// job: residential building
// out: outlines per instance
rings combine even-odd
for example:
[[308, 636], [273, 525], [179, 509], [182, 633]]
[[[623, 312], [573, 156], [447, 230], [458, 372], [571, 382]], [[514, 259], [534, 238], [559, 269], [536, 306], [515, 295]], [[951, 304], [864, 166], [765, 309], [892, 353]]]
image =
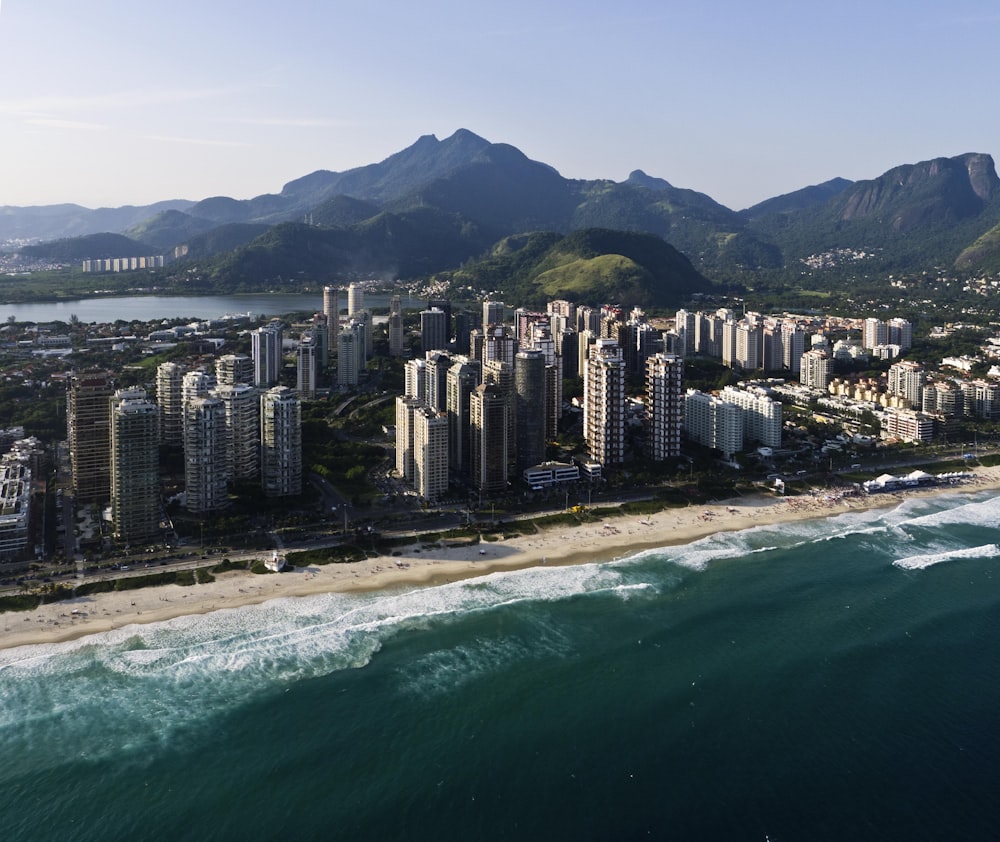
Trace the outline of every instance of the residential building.
[[457, 356], [452, 358], [452, 364], [447, 373], [447, 395], [446, 399], [449, 430], [449, 468], [462, 476], [468, 476], [471, 468], [470, 399], [471, 393], [482, 381], [482, 367], [479, 361]]
[[67, 423], [74, 498], [76, 503], [106, 503], [110, 498], [110, 413], [109, 402], [113, 392], [109, 372], [93, 369], [73, 374], [70, 378], [67, 403]]
[[783, 425], [782, 406], [780, 402], [773, 399], [762, 390], [756, 389], [741, 389], [727, 385], [720, 394], [721, 399], [737, 406], [742, 410], [745, 443], [753, 443], [777, 449], [781, 446]]
[[589, 458], [604, 466], [620, 464], [624, 458], [625, 392], [625, 366], [621, 348], [615, 340], [599, 338], [592, 348], [587, 361], [584, 377], [584, 434]]
[[253, 384], [259, 387], [268, 387], [277, 383], [279, 379], [283, 362], [283, 328], [281, 322], [273, 321], [266, 326], [259, 328], [251, 333], [252, 358], [254, 363], [254, 377]]
[[195, 397], [185, 402], [184, 451], [185, 475], [185, 507], [191, 512], [201, 514], [220, 510], [228, 506], [227, 487], [227, 433], [224, 404], [214, 397]]
[[249, 479], [257, 477], [259, 473], [260, 431], [260, 394], [258, 389], [246, 383], [240, 383], [233, 385], [219, 385], [210, 394], [223, 403], [226, 429], [226, 473], [230, 480]]
[[416, 409], [413, 415], [413, 430], [414, 488], [418, 495], [427, 501], [435, 501], [446, 494], [448, 487], [448, 473], [449, 469], [448, 454], [448, 419], [445, 413], [424, 406]]
[[398, 294], [391, 296], [387, 328], [390, 357], [401, 357], [403, 353], [403, 341], [404, 337], [401, 298]]
[[722, 451], [727, 459], [744, 448], [744, 430], [743, 411], [737, 406], [718, 397], [688, 388], [685, 396], [684, 407], [684, 429], [687, 436], [693, 441], [704, 446]]
[[659, 352], [646, 360], [646, 406], [648, 426], [647, 451], [652, 460], [661, 461], [680, 455], [681, 434], [684, 418], [684, 402], [682, 384], [684, 366], [683, 357]]
[[183, 402], [182, 379], [185, 372], [185, 367], [175, 362], [164, 362], [157, 367], [156, 386], [157, 403], [160, 409], [159, 415], [160, 425], [160, 443], [169, 446], [181, 446], [183, 442]]
[[159, 480], [159, 408], [148, 397], [143, 389], [117, 391], [110, 402], [111, 459], [111, 517], [114, 534], [118, 541], [125, 544], [147, 541], [156, 537], [160, 533], [161, 511]]
[[541, 463], [545, 457], [546, 407], [546, 364], [544, 352], [534, 348], [522, 350], [516, 354], [514, 362], [516, 453], [516, 468], [518, 475], [526, 468]]
[[218, 385], [234, 385], [238, 383], [252, 384], [254, 379], [254, 363], [252, 358], [245, 355], [228, 354], [217, 358], [215, 362], [215, 380]]
[[266, 391], [261, 397], [261, 480], [264, 493], [268, 497], [300, 495], [302, 490], [302, 458], [301, 401], [294, 391], [286, 387], [275, 387]]
[[833, 362], [830, 356], [824, 349], [813, 349], [801, 355], [799, 378], [802, 386], [826, 392], [833, 374]]
[[470, 422], [472, 473], [472, 485], [482, 493], [493, 494], [506, 492], [508, 472], [508, 405], [505, 395], [498, 385], [485, 382], [472, 391], [470, 398]]
[[297, 388], [300, 398], [306, 400], [314, 398], [316, 394], [318, 371], [321, 355], [314, 331], [306, 331], [301, 335], [297, 350]]

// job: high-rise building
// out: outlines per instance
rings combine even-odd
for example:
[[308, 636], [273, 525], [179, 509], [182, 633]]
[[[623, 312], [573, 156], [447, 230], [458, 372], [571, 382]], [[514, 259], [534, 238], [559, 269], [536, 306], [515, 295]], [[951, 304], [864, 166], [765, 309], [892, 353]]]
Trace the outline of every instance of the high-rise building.
[[758, 325], [754, 325], [743, 322], [735, 323], [735, 339], [736, 345], [734, 367], [746, 371], [751, 371], [762, 369], [764, 364], [763, 355], [763, 328]]
[[501, 325], [504, 321], [504, 303], [501, 301], [495, 301], [485, 300], [483, 303], [483, 310], [482, 325], [485, 330], [494, 325]]
[[[187, 371], [183, 376], [181, 389], [182, 399], [182, 408], [184, 424], [187, 425], [187, 407], [195, 399], [207, 397], [215, 386], [215, 377], [202, 369]], [[184, 446], [188, 445], [186, 439], [184, 439]]]
[[12, 561], [27, 555], [30, 536], [32, 532], [32, 478], [36, 475], [32, 457], [27, 446], [29, 442], [38, 440], [20, 440], [14, 444], [13, 449], [0, 456], [0, 561]]
[[688, 356], [696, 353], [696, 337], [695, 332], [696, 318], [696, 314], [684, 309], [675, 312], [674, 327], [675, 331], [680, 338], [680, 349], [679, 356]]
[[347, 317], [355, 316], [364, 309], [364, 289], [359, 283], [351, 283], [348, 288]]
[[776, 448], [780, 447], [783, 422], [781, 403], [771, 398], [760, 389], [740, 389], [727, 385], [720, 394], [721, 399], [738, 406], [743, 412], [744, 442], [753, 442], [767, 447]]
[[447, 315], [444, 311], [437, 308], [433, 308], [420, 312], [421, 339], [422, 347], [425, 352], [436, 350], [447, 350], [449, 342], [447, 322]]
[[616, 341], [608, 339], [599, 339], [591, 349], [584, 377], [584, 434], [589, 458], [603, 466], [620, 464], [624, 458], [625, 390], [625, 367], [621, 349]]
[[111, 458], [111, 512], [114, 534], [118, 541], [126, 544], [148, 540], [158, 535], [160, 524], [159, 467], [159, 411], [157, 405], [148, 399], [144, 389], [117, 391], [110, 402]]
[[238, 383], [253, 384], [254, 372], [254, 364], [252, 358], [245, 355], [228, 354], [217, 358], [215, 362], [215, 375], [216, 383], [220, 385], [234, 385]]
[[684, 414], [684, 404], [682, 387], [683, 369], [683, 357], [659, 352], [646, 360], [646, 404], [648, 424], [648, 454], [654, 460], [661, 461], [679, 456]]
[[801, 355], [799, 379], [803, 386], [823, 391], [828, 389], [833, 370], [833, 361], [827, 351], [820, 349], [813, 349]]
[[801, 358], [806, 349], [805, 345], [806, 335], [802, 328], [791, 322], [783, 322], [781, 328], [782, 356], [782, 367], [795, 375], [801, 371]]
[[329, 334], [327, 316], [323, 313], [315, 313], [312, 319], [312, 326], [311, 330], [316, 348], [316, 365], [317, 371], [322, 371], [326, 369], [330, 355]]
[[342, 386], [355, 386], [360, 382], [361, 374], [365, 369], [366, 358], [364, 348], [365, 323], [352, 319], [343, 327], [338, 336], [338, 358], [337, 362], [338, 384]]
[[206, 513], [219, 510], [228, 506], [227, 487], [227, 431], [224, 404], [214, 397], [195, 397], [185, 402], [184, 449], [185, 477], [185, 508], [194, 513]]
[[470, 397], [470, 426], [472, 469], [472, 485], [484, 494], [503, 493], [507, 488], [508, 444], [508, 406], [504, 394], [496, 384], [484, 383], [474, 389]]
[[339, 330], [339, 313], [340, 309], [339, 298], [339, 288], [332, 286], [325, 286], [323, 292], [323, 311], [327, 318], [326, 322], [327, 332], [327, 352], [331, 354], [336, 347]]
[[426, 398], [426, 359], [417, 358], [404, 363], [404, 396], [417, 398], [423, 403]]
[[471, 346], [471, 333], [473, 329], [479, 326], [480, 314], [461, 311], [454, 314], [454, 329], [455, 339], [454, 348], [457, 353], [465, 355], [470, 354]]
[[449, 428], [449, 459], [450, 469], [463, 476], [468, 476], [470, 471], [471, 444], [470, 431], [470, 397], [472, 392], [482, 381], [482, 367], [480, 363], [467, 357], [454, 357], [447, 374], [447, 413]]
[[888, 340], [887, 344], [894, 345], [898, 345], [901, 351], [905, 351], [912, 347], [912, 324], [907, 320], [899, 317], [889, 320], [887, 327]]
[[524, 349], [515, 356], [514, 367], [516, 430], [516, 467], [518, 474], [544, 461], [545, 455], [546, 408], [546, 393], [545, 356], [542, 350], [535, 349]]
[[302, 460], [301, 403], [294, 391], [286, 387], [273, 387], [261, 395], [261, 480], [264, 493], [270, 497], [299, 495], [302, 490]]
[[113, 393], [109, 372], [98, 370], [89, 370], [79, 373], [74, 372], [70, 380], [67, 404], [67, 423], [74, 496], [76, 503], [104, 503], [110, 499], [110, 412], [109, 401]]
[[256, 388], [245, 383], [240, 383], [233, 385], [219, 385], [210, 394], [221, 401], [224, 407], [226, 431], [226, 473], [231, 480], [255, 478], [259, 472], [259, 451], [260, 445], [259, 422], [260, 405], [259, 392]]
[[396, 426], [395, 465], [397, 475], [407, 483], [412, 484], [414, 476], [414, 414], [417, 410], [425, 405], [421, 399], [405, 395], [396, 397]]
[[403, 324], [401, 298], [398, 294], [391, 296], [390, 303], [390, 309], [387, 326], [389, 349], [390, 356], [394, 357], [398, 357], [402, 356], [403, 350]]
[[720, 450], [728, 459], [744, 448], [744, 428], [743, 411], [738, 406], [715, 396], [703, 393], [697, 390], [687, 389], [684, 402], [684, 429], [687, 436], [693, 441], [706, 447]]
[[876, 318], [866, 318], [863, 325], [863, 344], [866, 349], [872, 349], [889, 344], [889, 336], [888, 325], [883, 321]]
[[252, 355], [254, 366], [254, 385], [261, 387], [268, 387], [277, 383], [279, 379], [282, 365], [283, 339], [283, 329], [280, 322], [272, 322], [267, 325], [256, 330], [251, 333]]
[[492, 360], [483, 364], [483, 382], [497, 386], [505, 403], [506, 411], [507, 436], [504, 448], [508, 460], [507, 469], [507, 476], [515, 475], [516, 466], [517, 414], [515, 410], [516, 404], [516, 398], [513, 365], [499, 360]]
[[926, 378], [926, 371], [918, 362], [903, 360], [890, 366], [888, 374], [888, 390], [890, 394], [901, 395], [914, 408], [920, 408], [922, 404], [922, 393]]
[[413, 418], [414, 489], [421, 498], [431, 501], [437, 500], [447, 492], [449, 463], [448, 458], [448, 420], [445, 413], [423, 405], [414, 411]]
[[320, 354], [315, 335], [313, 331], [306, 331], [301, 335], [297, 351], [297, 389], [301, 399], [311, 399], [315, 397]]
[[183, 403], [182, 380], [186, 368], [175, 362], [166, 362], [158, 365], [156, 380], [157, 403], [160, 409], [159, 415], [160, 423], [160, 444], [179, 447], [183, 442]]
[[486, 329], [483, 338], [483, 349], [481, 358], [483, 362], [500, 361], [513, 365], [514, 357], [518, 348], [518, 343], [510, 327], [500, 326], [494, 326]]
[[424, 399], [426, 404], [437, 412], [446, 412], [447, 402], [447, 377], [448, 371], [451, 366], [451, 359], [448, 353], [444, 351], [427, 351], [426, 356], [426, 387]]

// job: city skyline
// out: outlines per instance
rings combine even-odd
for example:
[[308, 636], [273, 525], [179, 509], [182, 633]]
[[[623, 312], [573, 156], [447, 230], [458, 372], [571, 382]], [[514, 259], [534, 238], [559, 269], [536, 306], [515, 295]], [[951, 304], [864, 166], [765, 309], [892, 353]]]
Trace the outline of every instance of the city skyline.
[[0, 207], [78, 202], [91, 208], [225, 195], [240, 199], [280, 190], [284, 183], [319, 169], [342, 171], [382, 160], [428, 133], [443, 138], [464, 127], [495, 143], [510, 143], [569, 178], [624, 180], [634, 168], [708, 195], [735, 210], [830, 178], [871, 179], [897, 165], [970, 152], [996, 153], [1000, 117], [987, 106], [1000, 13], [982, 0], [921, 8], [895, 0], [818, 8], [780, 4], [599, 2], [586, 5], [509, 3], [349, 6], [250, 2], [127, 7], [101, 0], [81, 6], [60, 0], [34, 4], [8, 1], [0, 7], [1, 73], [7, 84], [0, 89]]

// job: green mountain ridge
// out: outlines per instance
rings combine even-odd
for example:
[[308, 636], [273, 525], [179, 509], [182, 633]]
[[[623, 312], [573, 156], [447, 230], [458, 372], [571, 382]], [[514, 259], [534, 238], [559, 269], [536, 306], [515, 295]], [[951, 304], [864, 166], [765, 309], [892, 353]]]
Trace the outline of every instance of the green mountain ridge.
[[[133, 208], [125, 232], [156, 247], [153, 251], [186, 253], [189, 267], [203, 273], [215, 289], [308, 277], [324, 281], [356, 273], [413, 278], [452, 270], [481, 258], [496, 243], [525, 234], [533, 244], [539, 231], [564, 236], [578, 230], [602, 229], [654, 235], [685, 255], [701, 275], [722, 282], [753, 283], [755, 277], [786, 283], [837, 281], [838, 272], [816, 267], [803, 274], [802, 260], [823, 252], [846, 249], [866, 253], [866, 273], [921, 271], [931, 265], [971, 272], [996, 266], [998, 249], [992, 229], [1000, 223], [1000, 185], [991, 156], [975, 153], [899, 166], [874, 179], [852, 182], [837, 178], [734, 212], [707, 195], [634, 170], [626, 181], [565, 179], [550, 165], [532, 160], [511, 145], [490, 142], [464, 129], [441, 141], [431, 134], [380, 162], [339, 173], [320, 170], [286, 184], [280, 192], [243, 200], [217, 196], [177, 208], [166, 202], [156, 213], [135, 221]], [[65, 218], [72, 206], [31, 210], [34, 219]], [[571, 282], [562, 268], [544, 283], [565, 286]], [[581, 273], [591, 273], [594, 255], [575, 265]], [[615, 271], [636, 274], [636, 269], [619, 261]]]

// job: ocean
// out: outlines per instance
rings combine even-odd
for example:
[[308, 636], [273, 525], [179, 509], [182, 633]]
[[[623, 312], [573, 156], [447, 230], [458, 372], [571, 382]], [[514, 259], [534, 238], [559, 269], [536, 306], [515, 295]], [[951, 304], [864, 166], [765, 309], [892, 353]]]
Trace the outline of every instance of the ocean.
[[419, 589], [283, 600], [148, 626], [135, 626], [69, 643], [0, 651], [0, 837], [4, 840], [631, 840], [992, 840], [1000, 836], [1000, 498], [984, 493], [905, 500], [894, 508], [719, 534], [695, 542], [587, 565], [530, 569]]

